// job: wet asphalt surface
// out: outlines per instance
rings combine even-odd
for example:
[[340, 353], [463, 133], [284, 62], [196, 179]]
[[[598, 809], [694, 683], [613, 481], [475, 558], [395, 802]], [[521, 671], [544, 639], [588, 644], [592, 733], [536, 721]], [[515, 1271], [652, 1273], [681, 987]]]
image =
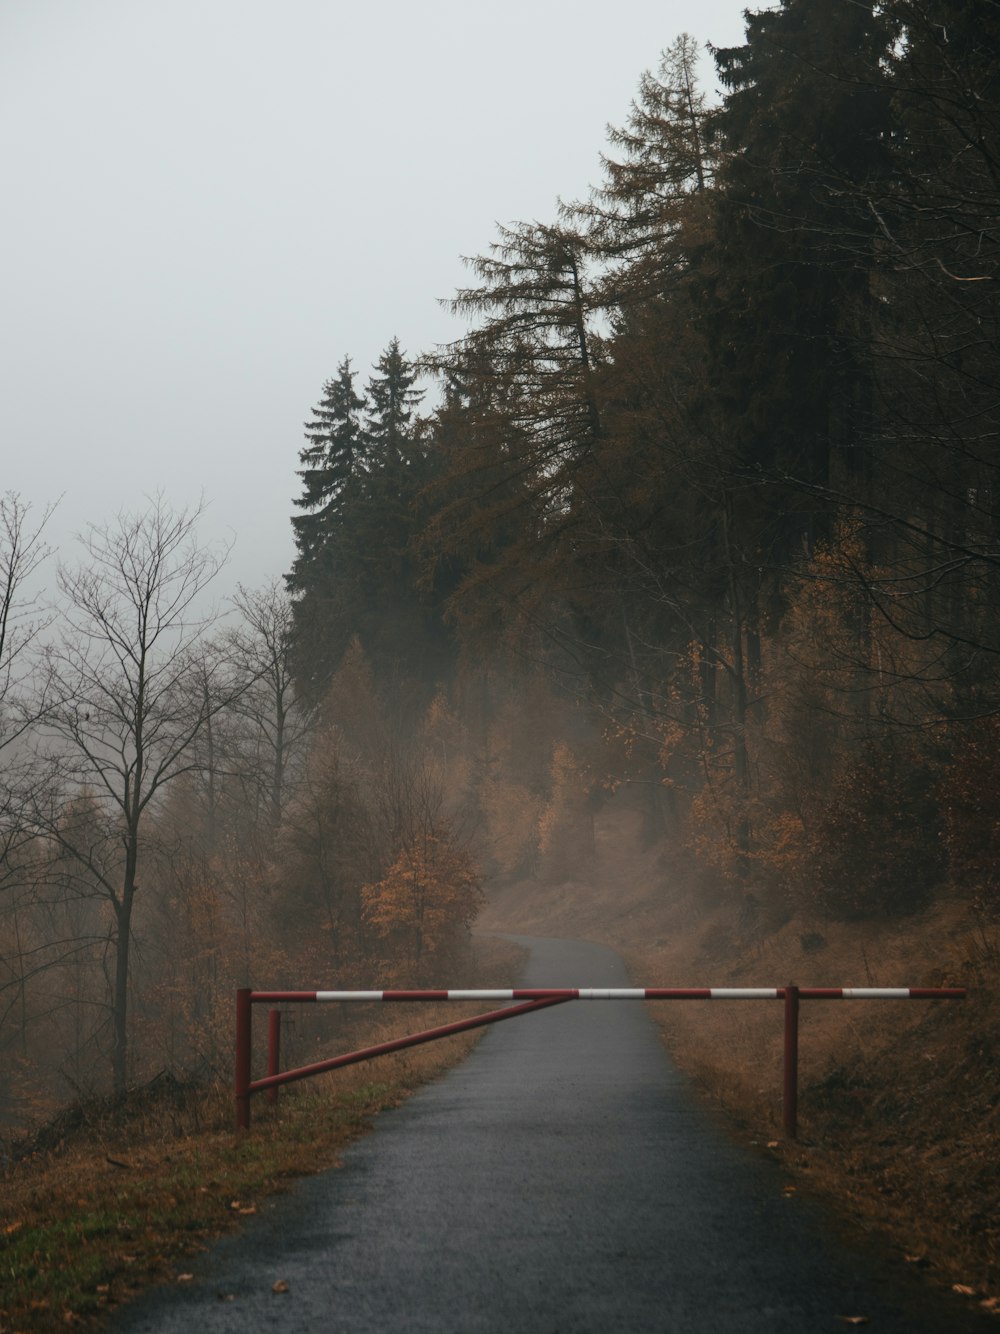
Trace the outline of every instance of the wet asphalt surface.
[[[575, 1002], [530, 1014], [490, 1029], [467, 1061], [376, 1122], [375, 1131], [348, 1149], [342, 1168], [308, 1179], [262, 1209], [240, 1236], [224, 1238], [193, 1266], [193, 1283], [152, 1290], [116, 1316], [114, 1334], [255, 1334], [265, 1331], [361, 1334], [614, 1334], [618, 1331], [663, 1331], [669, 1334], [822, 1334], [854, 1327], [844, 1318], [864, 1316], [876, 1334], [959, 1334], [1000, 1326], [922, 1282], [863, 1238], [852, 1244], [809, 1200], [785, 1194], [779, 1165], [731, 1142], [696, 1100], [667, 1057], [644, 1005], [631, 1002]], [[580, 942], [525, 940], [533, 952], [521, 985], [598, 987], [629, 985], [623, 964], [609, 949]], [[287, 1280], [288, 1293], [271, 1293], [276, 1279]]]

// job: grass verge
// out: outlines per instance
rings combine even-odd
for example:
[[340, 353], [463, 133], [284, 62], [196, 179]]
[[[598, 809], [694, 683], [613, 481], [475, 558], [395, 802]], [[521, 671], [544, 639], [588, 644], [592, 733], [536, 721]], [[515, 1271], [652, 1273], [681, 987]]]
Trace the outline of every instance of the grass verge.
[[[380, 1111], [396, 1105], [469, 1053], [481, 1030], [398, 1053], [285, 1089], [274, 1106], [259, 1097], [254, 1100], [254, 1130], [241, 1136], [233, 1132], [231, 1090], [223, 1086], [193, 1090], [170, 1082], [153, 1092], [141, 1091], [123, 1104], [78, 1108], [36, 1138], [36, 1149], [16, 1165], [4, 1182], [0, 1227], [0, 1334], [44, 1334], [69, 1327], [100, 1328], [110, 1313], [153, 1282], [185, 1282], [190, 1260], [214, 1238], [240, 1228], [267, 1196], [288, 1188], [295, 1179], [336, 1166], [345, 1147], [369, 1129]], [[392, 1035], [442, 1022], [440, 1009], [398, 1007]], [[488, 971], [510, 978], [524, 953], [499, 942], [492, 944]], [[452, 1006], [449, 1020], [476, 1011], [477, 1007]], [[373, 1043], [391, 1035], [381, 1029], [368, 1034]]]
[[825, 1199], [855, 1236], [881, 1235], [897, 1258], [961, 1299], [1000, 1316], [1000, 1172], [996, 1147], [1000, 1139], [1000, 950], [991, 937], [976, 937], [963, 906], [945, 901], [923, 915], [889, 925], [814, 924], [793, 920], [768, 937], [718, 955], [719, 922], [702, 920], [699, 932], [677, 933], [657, 945], [626, 950], [636, 976], [710, 975], [714, 985], [780, 985], [789, 979], [804, 985], [965, 985], [970, 993], [964, 1002], [881, 1001], [804, 1003], [800, 1017], [799, 1137], [786, 1143], [781, 1131], [783, 1007], [766, 1003], [714, 1007], [691, 1005], [654, 1013], [675, 1060], [726, 1114], [738, 1132], [781, 1160], [797, 1188]]
[[437, 1050], [422, 1048], [415, 1057], [388, 1056], [362, 1074], [353, 1069], [330, 1081], [287, 1091], [276, 1108], [255, 1107], [255, 1130], [241, 1136], [221, 1126], [232, 1115], [223, 1089], [204, 1093], [198, 1118], [215, 1120], [216, 1128], [136, 1141], [119, 1112], [37, 1160], [21, 1164], [6, 1186], [0, 1238], [0, 1331], [37, 1334], [74, 1325], [99, 1327], [104, 1316], [150, 1282], [185, 1281], [186, 1262], [212, 1238], [237, 1229], [266, 1196], [285, 1189], [295, 1178], [336, 1166], [344, 1147], [366, 1131], [377, 1113], [402, 1101], [417, 1087], [468, 1052], [472, 1040], [457, 1038]]

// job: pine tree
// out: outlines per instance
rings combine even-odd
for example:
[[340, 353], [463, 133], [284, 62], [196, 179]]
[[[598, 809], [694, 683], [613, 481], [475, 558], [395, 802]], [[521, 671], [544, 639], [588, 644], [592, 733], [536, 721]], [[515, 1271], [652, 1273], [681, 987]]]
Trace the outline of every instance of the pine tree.
[[380, 357], [374, 368], [377, 373], [370, 378], [367, 386], [368, 406], [366, 416], [366, 432], [370, 445], [371, 472], [394, 472], [398, 465], [412, 463], [416, 444], [415, 413], [425, 394], [413, 388], [417, 378], [417, 370], [401, 350], [398, 338], [394, 337]]
[[[892, 41], [891, 26], [871, 2], [846, 5], [837, 0], [783, 0], [779, 8], [747, 15], [747, 44], [714, 53], [728, 94], [713, 123], [723, 156], [712, 267], [708, 281], [713, 359], [712, 391], [726, 413], [726, 430], [741, 463], [772, 478], [789, 475], [813, 488], [827, 485], [833, 465], [852, 467], [870, 430], [870, 385], [863, 342], [878, 229], [870, 211], [858, 207], [858, 198], [889, 170], [890, 98], [881, 66]], [[774, 546], [779, 552], [820, 531], [809, 507], [785, 492], [779, 502], [783, 517], [774, 521]]]
[[425, 392], [415, 387], [420, 373], [393, 338], [375, 365], [367, 386], [366, 433], [370, 449], [362, 496], [352, 512], [350, 540], [358, 578], [357, 632], [370, 656], [380, 683], [398, 679], [402, 669], [415, 691], [414, 707], [423, 707], [422, 693], [450, 671], [450, 637], [444, 626], [440, 599], [431, 585], [424, 586], [415, 550], [416, 537], [426, 519], [424, 493], [439, 468], [441, 457], [433, 445], [427, 422], [417, 414]]
[[294, 502], [305, 514], [293, 516], [292, 523], [298, 553], [290, 582], [293, 588], [303, 586], [309, 581], [308, 568], [343, 515], [349, 500], [351, 484], [364, 468], [367, 446], [359, 415], [366, 401], [356, 394], [349, 358], [345, 357], [338, 367], [337, 377], [324, 383], [322, 397], [305, 426], [307, 445], [300, 453], [301, 468], [298, 473], [303, 482], [303, 492]]
[[361, 500], [353, 516], [353, 539], [366, 570], [370, 605], [374, 608], [396, 600], [398, 583], [409, 579], [409, 546], [413, 531], [414, 509], [417, 495], [424, 482], [422, 426], [415, 414], [424, 394], [414, 388], [418, 372], [399, 347], [399, 338], [393, 338], [375, 365], [367, 386], [366, 434], [370, 443], [370, 459]]
[[303, 492], [294, 502], [304, 513], [291, 516], [297, 553], [286, 581], [292, 597], [294, 675], [309, 704], [316, 705], [354, 630], [349, 525], [363, 494], [368, 445], [360, 415], [365, 400], [357, 395], [348, 356], [339, 364], [337, 376], [324, 384], [323, 396], [305, 425], [307, 445], [300, 453]]
[[416, 496], [424, 482], [422, 425], [415, 414], [424, 394], [414, 388], [418, 372], [400, 348], [398, 338], [393, 338], [375, 365], [367, 386], [366, 436], [369, 443], [368, 463], [361, 492], [350, 516], [350, 539], [359, 563], [365, 568], [369, 606], [380, 606], [390, 595], [388, 586], [407, 576], [408, 548], [413, 529], [413, 513]]

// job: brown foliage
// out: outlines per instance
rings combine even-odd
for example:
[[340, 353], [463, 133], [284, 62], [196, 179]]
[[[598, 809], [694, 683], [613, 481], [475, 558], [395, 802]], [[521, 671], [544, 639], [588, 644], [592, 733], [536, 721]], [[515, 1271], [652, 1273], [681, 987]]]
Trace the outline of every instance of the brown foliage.
[[453, 957], [464, 943], [482, 900], [482, 891], [471, 856], [453, 843], [446, 829], [427, 831], [402, 849], [380, 881], [363, 886], [362, 897], [366, 921], [376, 932], [393, 966], [412, 967], [419, 978], [427, 967]]

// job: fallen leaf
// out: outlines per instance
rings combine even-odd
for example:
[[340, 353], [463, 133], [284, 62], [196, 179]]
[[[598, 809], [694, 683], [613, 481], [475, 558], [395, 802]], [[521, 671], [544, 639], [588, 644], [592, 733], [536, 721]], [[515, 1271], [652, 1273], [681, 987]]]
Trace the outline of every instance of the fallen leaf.
[[797, 1187], [791, 1184], [788, 1184], [783, 1187], [783, 1194], [790, 1195], [796, 1193]]
[[980, 1306], [987, 1311], [1000, 1313], [1000, 1297], [993, 1296], [985, 1299], [980, 1302]]
[[774, 1149], [780, 1147], [780, 1141], [774, 1140], [767, 1143], [767, 1148]]
[[188, 1283], [193, 1281], [194, 1277], [193, 1273], [182, 1273], [177, 1275], [176, 1281], [179, 1283]]
[[5, 1235], [11, 1235], [19, 1230], [24, 1226], [23, 1221], [16, 1221], [8, 1225], [4, 1228]]
[[276, 1281], [272, 1286], [272, 1292], [276, 1294], [284, 1294], [290, 1291], [289, 1283], [285, 1280], [281, 1279]]
[[245, 1207], [241, 1207], [236, 1211], [243, 1216], [257, 1214], [257, 1205], [252, 1204]]
[[952, 1284], [952, 1290], [958, 1294], [971, 1297], [976, 1295], [976, 1291], [973, 1287], [963, 1284]]
[[99, 1294], [105, 1294], [109, 1293], [110, 1289], [110, 1284], [98, 1284], [95, 1291]]

